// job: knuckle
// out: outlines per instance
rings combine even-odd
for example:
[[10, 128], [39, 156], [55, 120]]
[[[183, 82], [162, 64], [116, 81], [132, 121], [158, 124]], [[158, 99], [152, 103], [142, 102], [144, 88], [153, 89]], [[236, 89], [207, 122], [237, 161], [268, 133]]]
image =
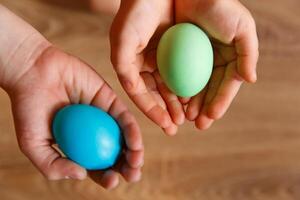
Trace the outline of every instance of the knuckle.
[[132, 67], [132, 63], [129, 62], [130, 59], [128, 58], [126, 54], [123, 53], [118, 50], [117, 50], [111, 53], [111, 62], [115, 71], [118, 73], [116, 74], [122, 74], [127, 75], [128, 73], [129, 68]]
[[119, 79], [121, 83], [121, 84], [126, 91], [126, 92], [130, 94], [134, 94], [136, 92], [134, 84], [134, 82], [127, 77], [122, 75], [119, 75]]
[[196, 122], [195, 124], [198, 129], [203, 131], [209, 129], [211, 125], [209, 124], [204, 124], [200, 122]]
[[30, 151], [31, 147], [30, 146], [30, 142], [29, 144], [28, 140], [24, 139], [20, 139], [18, 142], [20, 150], [21, 150], [21, 152], [27, 156]]
[[44, 176], [46, 179], [51, 180], [58, 180], [62, 178], [60, 174], [62, 174], [58, 172], [60, 171], [58, 171], [54, 168], [50, 166], [52, 164], [47, 161], [44, 161], [39, 167], [41, 172]]
[[231, 76], [233, 80], [236, 80], [242, 82], [244, 80], [238, 71], [234, 70], [236, 71], [233, 71]]
[[28, 154], [28, 146], [24, 145], [25, 144], [20, 144], [19, 147], [22, 153], [26, 155]]
[[214, 107], [210, 110], [209, 115], [209, 117], [212, 119], [217, 120], [221, 119], [223, 117], [223, 113], [218, 109], [215, 107]]
[[254, 18], [250, 12], [249, 11], [248, 19], [249, 23], [252, 27], [256, 27], [256, 23]]

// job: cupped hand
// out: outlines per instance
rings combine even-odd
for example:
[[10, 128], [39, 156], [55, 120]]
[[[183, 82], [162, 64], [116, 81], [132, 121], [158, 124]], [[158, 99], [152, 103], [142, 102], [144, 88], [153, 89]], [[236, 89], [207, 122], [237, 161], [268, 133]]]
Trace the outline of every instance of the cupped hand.
[[238, 0], [214, 0], [210, 1], [204, 0], [178, 0], [175, 7], [176, 17], [176, 22], [191, 22], [197, 25], [206, 31], [211, 40], [214, 51], [214, 67], [211, 79], [205, 89], [196, 96], [185, 102], [188, 104], [186, 114], [188, 119], [195, 122], [196, 127], [200, 129], [206, 129], [210, 127], [214, 121], [221, 118], [229, 107], [244, 81], [253, 83], [257, 80], [256, 70], [256, 66], [258, 58], [258, 41], [255, 22], [250, 13]]
[[121, 1], [121, 5], [112, 25], [110, 37], [111, 45], [111, 60], [121, 83], [123, 87], [129, 96], [147, 117], [148, 117], [163, 129], [167, 134], [171, 135], [175, 134], [177, 130], [177, 126], [183, 123], [185, 118], [183, 107], [176, 95], [170, 92], [162, 81], [157, 70], [156, 61], [156, 51], [157, 45], [162, 34], [167, 28], [174, 24], [173, 1], [169, 0], [155, 0], [151, 1], [147, 0], [127, 0]]
[[67, 54], [49, 45], [38, 57], [38, 58], [28, 70], [18, 78], [8, 92], [11, 99], [16, 131], [19, 144], [22, 151], [42, 173], [46, 177], [51, 180], [55, 180], [67, 178], [80, 179], [84, 179], [87, 175], [87, 171], [73, 162], [61, 156], [59, 152], [54, 149], [53, 145], [54, 141], [51, 132], [51, 127], [52, 119], [56, 111], [65, 105], [77, 103], [86, 104], [91, 104], [99, 107], [106, 111], [115, 118], [121, 127], [127, 147], [121, 162], [114, 168], [104, 171], [89, 172], [92, 179], [106, 188], [112, 188], [118, 185], [119, 179], [118, 173], [122, 174], [125, 179], [130, 182], [139, 181], [141, 174], [141, 167], [143, 163], [143, 146], [141, 134], [137, 123], [134, 117], [109, 86], [99, 75], [86, 64], [77, 58]]

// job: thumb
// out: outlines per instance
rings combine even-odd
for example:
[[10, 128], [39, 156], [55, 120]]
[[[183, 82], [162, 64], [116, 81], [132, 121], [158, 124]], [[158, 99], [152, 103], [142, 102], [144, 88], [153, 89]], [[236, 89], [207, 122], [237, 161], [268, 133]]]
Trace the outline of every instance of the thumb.
[[240, 20], [237, 31], [237, 35], [235, 39], [235, 45], [238, 57], [238, 61], [237, 66], [239, 74], [248, 82], [254, 83], [257, 80], [256, 67], [259, 55], [258, 40], [256, 30], [256, 26], [254, 21], [252, 17], [248, 17], [250, 19]]
[[[54, 109], [51, 103], [43, 98], [39, 98], [33, 97], [29, 99], [21, 96], [12, 97], [12, 108], [16, 130], [18, 142], [20, 149], [46, 178], [50, 180], [56, 180], [69, 178], [78, 179], [84, 179], [87, 173], [86, 170], [75, 163], [67, 159], [62, 157], [60, 153], [53, 147], [53, 138], [51, 132], [51, 114], [48, 113], [54, 113]], [[36, 108], [36, 102], [39, 102], [40, 108]]]
[[19, 139], [19, 145], [21, 150], [47, 179], [52, 180], [56, 180], [65, 179], [69, 178], [83, 180], [87, 175], [86, 170], [75, 163], [65, 158], [62, 158], [59, 152], [54, 149], [51, 145], [51, 142], [48, 140], [37, 140], [33, 138], [25, 138], [23, 137]]

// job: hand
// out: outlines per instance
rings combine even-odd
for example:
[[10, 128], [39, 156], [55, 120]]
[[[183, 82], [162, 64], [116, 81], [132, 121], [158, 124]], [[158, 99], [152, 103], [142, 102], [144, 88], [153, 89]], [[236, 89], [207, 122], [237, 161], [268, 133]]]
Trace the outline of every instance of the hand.
[[[131, 0], [122, 2], [111, 29], [111, 59], [122, 85], [131, 98], [146, 115], [165, 130], [169, 134], [174, 134], [178, 125], [183, 124], [184, 105], [188, 105], [185, 114], [188, 119], [194, 121], [198, 129], [207, 129], [215, 119], [219, 119], [225, 113], [244, 80], [255, 83], [256, 77], [256, 64], [258, 57], [258, 43], [256, 33], [255, 23], [249, 12], [236, 0], [169, 0], [163, 1]], [[190, 22], [196, 24], [207, 32], [213, 43], [215, 58], [213, 74], [210, 82], [204, 91], [192, 98], [178, 98], [175, 94], [171, 93], [163, 83], [157, 71], [156, 60], [156, 47], [161, 36], [168, 27], [181, 22]]]
[[174, 24], [173, 17], [173, 0], [128, 0], [121, 1], [121, 5], [112, 25], [110, 38], [111, 44], [111, 59], [120, 81], [123, 87], [129, 96], [142, 111], [147, 116], [163, 129], [167, 134], [172, 135], [176, 133], [178, 125], [184, 123], [185, 116], [183, 107], [178, 98], [175, 94], [171, 93], [162, 81], [158, 73], [156, 63], [156, 51], [157, 45], [162, 34], [167, 28]]
[[137, 123], [133, 115], [128, 111], [126, 107], [102, 78], [86, 64], [76, 58], [50, 46], [43, 50], [32, 65], [18, 79], [14, 80], [14, 84], [10, 86], [8, 92], [11, 99], [14, 118], [18, 141], [21, 150], [42, 173], [46, 177], [51, 180], [55, 180], [67, 178], [80, 179], [84, 179], [87, 174], [86, 170], [68, 159], [62, 157], [52, 146], [54, 142], [51, 133], [51, 121], [56, 111], [63, 106], [74, 103], [92, 104], [101, 108], [106, 111], [116, 119], [121, 127], [124, 135], [126, 144], [128, 149], [124, 155], [123, 161], [115, 168], [104, 171], [90, 172], [92, 179], [106, 188], [112, 188], [118, 185], [119, 180], [117, 172], [121, 173], [128, 182], [139, 181], [141, 174], [141, 167], [143, 163], [143, 146], [141, 134]]
[[248, 10], [237, 0], [178, 0], [176, 3], [176, 22], [191, 22], [196, 24], [207, 32], [211, 39], [214, 50], [214, 68], [211, 79], [205, 90], [185, 102], [188, 103], [186, 115], [189, 120], [195, 121], [196, 126], [200, 129], [208, 129], [214, 121], [222, 117], [230, 105], [237, 93], [244, 80], [253, 84], [257, 80], [256, 71], [256, 66], [258, 58], [258, 42], [255, 22]]

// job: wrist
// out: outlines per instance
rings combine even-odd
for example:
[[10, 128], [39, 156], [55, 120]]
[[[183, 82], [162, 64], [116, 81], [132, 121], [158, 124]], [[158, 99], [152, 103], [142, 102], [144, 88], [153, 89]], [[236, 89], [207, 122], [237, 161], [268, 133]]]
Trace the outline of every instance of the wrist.
[[4, 7], [0, 5], [0, 47], [0, 87], [4, 88], [8, 92], [19, 79], [28, 71], [35, 61], [43, 51], [51, 45], [42, 35], [31, 26]]

